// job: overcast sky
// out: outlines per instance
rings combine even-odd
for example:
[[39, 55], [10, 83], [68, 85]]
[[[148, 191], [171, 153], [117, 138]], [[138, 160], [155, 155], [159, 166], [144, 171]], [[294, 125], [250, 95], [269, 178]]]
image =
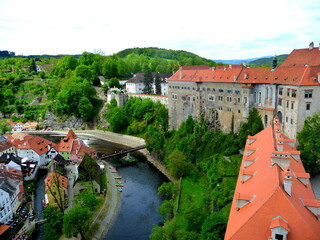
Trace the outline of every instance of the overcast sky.
[[0, 0], [0, 50], [15, 51], [16, 55], [45, 54], [80, 54], [85, 51], [93, 52], [97, 49], [103, 51], [107, 56], [127, 48], [140, 47], [155, 47], [188, 51], [210, 59], [239, 59], [289, 53], [296, 48], [307, 48], [312, 41], [318, 46], [320, 39], [320, 0], [270, 0], [266, 1], [254, 0], [199, 0], [195, 1], [165, 0], [157, 1], [145, 0], [29, 0]]

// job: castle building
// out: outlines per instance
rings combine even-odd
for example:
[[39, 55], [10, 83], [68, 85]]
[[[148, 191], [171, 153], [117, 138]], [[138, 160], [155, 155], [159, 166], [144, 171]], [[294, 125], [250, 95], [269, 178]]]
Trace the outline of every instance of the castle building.
[[181, 67], [173, 76], [168, 79], [168, 92], [169, 120], [171, 129], [177, 129], [181, 123], [191, 116], [195, 119], [199, 119], [202, 115], [212, 126], [219, 127], [223, 132], [238, 131], [242, 123], [246, 121], [250, 111], [254, 108], [258, 109], [263, 121], [265, 127], [271, 124], [274, 115], [277, 114], [282, 125], [284, 133], [289, 137], [296, 138], [296, 133], [302, 129], [306, 117], [310, 116], [320, 110], [320, 48], [311, 43], [308, 49], [295, 49], [279, 67], [277, 63], [276, 57], [273, 61], [273, 67], [259, 67], [251, 68], [245, 65], [230, 65], [213, 67], [205, 66], [187, 66]]
[[238, 239], [248, 239], [289, 240], [312, 239], [319, 239], [320, 235], [320, 200], [316, 200], [315, 196], [309, 181], [310, 175], [306, 173], [300, 158], [300, 152], [295, 149], [295, 140], [289, 138], [283, 134], [282, 127], [277, 116], [273, 119], [273, 124], [254, 136], [249, 136], [247, 140], [239, 173], [228, 222], [225, 236], [225, 240]]

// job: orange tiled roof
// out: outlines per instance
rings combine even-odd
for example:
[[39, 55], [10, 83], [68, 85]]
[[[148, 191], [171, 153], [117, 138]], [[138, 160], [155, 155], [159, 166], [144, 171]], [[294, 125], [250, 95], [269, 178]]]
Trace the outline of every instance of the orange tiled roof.
[[6, 233], [6, 230], [10, 228], [10, 225], [8, 225], [0, 224], [0, 237], [5, 231]]
[[22, 139], [16, 139], [12, 142], [16, 147], [18, 149], [30, 149], [34, 150], [37, 154], [41, 155], [47, 152], [53, 147], [55, 148], [56, 146], [56, 144], [39, 136], [33, 136], [35, 137], [29, 136], [27, 136]]
[[78, 138], [76, 134], [71, 130], [70, 129], [66, 137], [62, 138], [57, 146], [57, 151], [64, 152], [70, 152], [72, 149], [72, 145], [74, 140]]
[[[314, 213], [313, 213], [305, 206], [309, 203], [309, 207], [319, 206], [320, 202], [316, 200], [310, 184], [305, 185], [297, 177], [299, 176], [308, 177], [300, 158], [294, 159], [290, 154], [297, 153], [295, 148], [286, 142], [286, 138], [282, 133], [281, 127], [279, 132], [275, 132], [274, 126], [269, 126], [264, 130], [257, 134], [252, 139], [257, 139], [250, 143], [247, 141], [237, 183], [226, 232], [225, 239], [267, 239], [271, 234], [271, 228], [275, 223], [274, 218], [279, 216], [287, 221], [287, 226], [282, 222], [278, 224], [289, 231], [290, 239], [319, 239], [320, 233], [320, 223]], [[257, 160], [245, 167], [247, 148], [257, 149], [249, 157]], [[278, 161], [272, 155], [276, 153], [289, 155], [284, 162]], [[255, 173], [250, 179], [250, 181], [243, 181], [242, 173]], [[283, 138], [284, 143], [280, 145], [284, 149], [278, 149], [277, 141], [277, 137]], [[239, 199], [239, 196], [256, 196], [253, 198]], [[247, 201], [246, 204], [237, 204], [240, 200]]]
[[319, 66], [320, 64], [320, 50], [319, 48], [315, 48], [311, 49], [307, 48], [308, 49], [296, 49], [291, 52], [291, 53], [281, 65], [282, 66], [286, 67], [297, 66], [303, 66], [307, 64], [307, 65], [314, 66]]
[[318, 78], [318, 74], [320, 71], [320, 66], [307, 66], [285, 67], [278, 67], [273, 70], [271, 67], [244, 68], [231, 68], [226, 66], [225, 68], [212, 68], [208, 66], [206, 68], [197, 66], [190, 66], [186, 67], [181, 67], [168, 81], [200, 82], [209, 82], [232, 83], [250, 84], [255, 83], [275, 84], [292, 85], [319, 85]]
[[45, 186], [46, 190], [48, 190], [48, 186], [51, 186], [51, 184], [55, 183], [56, 179], [60, 183], [62, 187], [67, 188], [68, 186], [68, 181], [67, 177], [65, 177], [61, 175], [60, 174], [55, 172], [51, 172], [45, 179], [44, 182], [45, 180]]

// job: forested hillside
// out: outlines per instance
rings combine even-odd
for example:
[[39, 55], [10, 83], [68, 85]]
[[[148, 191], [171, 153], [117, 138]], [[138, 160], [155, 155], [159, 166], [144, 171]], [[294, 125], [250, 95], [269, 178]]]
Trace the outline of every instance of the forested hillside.
[[[257, 59], [255, 60], [250, 62], [250, 66], [252, 67], [265, 66], [272, 66], [272, 62], [274, 57], [269, 57], [267, 58], [263, 58]], [[281, 65], [282, 62], [287, 58], [288, 54], [285, 54], [277, 56], [277, 60], [278, 66]]]
[[105, 92], [110, 87], [121, 87], [118, 80], [130, 78], [134, 73], [151, 71], [154, 72], [175, 72], [180, 66], [189, 65], [196, 65], [203, 64], [214, 65], [214, 62], [200, 57], [194, 54], [183, 51], [179, 51], [153, 48], [137, 48], [133, 49], [127, 49], [111, 56], [104, 56], [98, 53], [93, 53], [85, 52], [80, 55], [21, 57], [15, 57], [8, 55], [4, 58], [0, 58], [0, 112], [5, 116], [15, 121], [19, 120], [23, 121], [39, 121], [48, 109], [57, 115], [64, 116], [75, 116], [86, 121], [92, 121], [98, 113], [103, 103], [97, 98], [95, 89], [92, 86], [100, 86], [99, 76], [104, 76], [106, 84], [102, 86]]

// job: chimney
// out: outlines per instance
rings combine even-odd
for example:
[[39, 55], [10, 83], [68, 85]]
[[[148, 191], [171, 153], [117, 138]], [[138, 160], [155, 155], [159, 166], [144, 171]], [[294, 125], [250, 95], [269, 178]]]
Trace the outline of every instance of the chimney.
[[312, 41], [309, 45], [309, 50], [312, 50], [314, 47], [314, 43]]

